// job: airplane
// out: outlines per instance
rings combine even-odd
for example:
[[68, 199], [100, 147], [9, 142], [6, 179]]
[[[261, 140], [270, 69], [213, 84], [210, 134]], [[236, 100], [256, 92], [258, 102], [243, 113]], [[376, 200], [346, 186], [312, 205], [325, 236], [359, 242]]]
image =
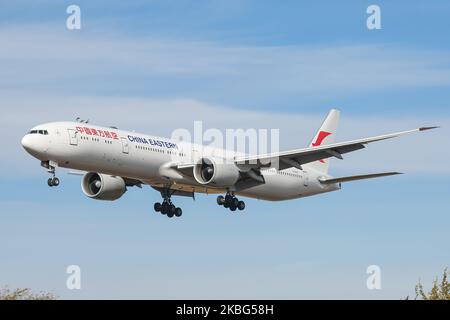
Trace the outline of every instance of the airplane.
[[245, 202], [238, 199], [238, 196], [274, 201], [296, 199], [339, 190], [344, 182], [401, 174], [397, 172], [389, 172], [341, 177], [336, 178], [329, 175], [329, 158], [344, 159], [341, 155], [365, 148], [369, 143], [389, 139], [407, 134], [429, 130], [438, 127], [423, 127], [411, 130], [342, 142], [334, 142], [340, 115], [339, 110], [331, 109], [308, 147], [286, 151], [255, 155], [250, 155], [236, 152], [228, 153], [222, 149], [159, 137], [95, 125], [77, 118], [76, 122], [55, 122], [38, 125], [30, 130], [21, 141], [22, 146], [29, 154], [38, 159], [51, 175], [47, 182], [48, 186], [55, 187], [61, 183], [56, 176], [56, 168], [61, 167], [82, 172], [81, 189], [86, 196], [93, 199], [114, 201], [124, 195], [128, 187], [147, 185], [160, 192], [163, 201], [154, 204], [154, 210], [170, 218], [182, 216], [182, 209], [173, 205], [172, 196], [185, 196], [195, 198], [195, 193], [218, 194], [217, 204], [233, 211], [245, 209]]

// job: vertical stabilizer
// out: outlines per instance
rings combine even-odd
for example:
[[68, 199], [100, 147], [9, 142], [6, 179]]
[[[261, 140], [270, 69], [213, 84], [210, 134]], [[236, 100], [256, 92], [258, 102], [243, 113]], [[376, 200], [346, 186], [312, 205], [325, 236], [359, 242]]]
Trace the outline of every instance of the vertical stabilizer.
[[[334, 143], [339, 120], [340, 116], [340, 112], [335, 109], [331, 109], [328, 114], [317, 133], [315, 135], [309, 146], [312, 147], [330, 144]], [[329, 159], [324, 159], [309, 163], [304, 165], [305, 168], [311, 168], [319, 172], [328, 173], [329, 165]]]

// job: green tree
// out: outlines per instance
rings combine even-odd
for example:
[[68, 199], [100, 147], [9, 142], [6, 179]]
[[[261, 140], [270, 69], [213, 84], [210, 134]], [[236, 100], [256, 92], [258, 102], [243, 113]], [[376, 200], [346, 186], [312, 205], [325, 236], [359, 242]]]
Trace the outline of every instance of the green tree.
[[430, 291], [426, 293], [422, 284], [420, 281], [415, 287], [416, 299], [431, 300], [450, 300], [450, 284], [448, 280], [450, 273], [446, 267], [443, 273], [442, 279], [439, 283], [439, 279], [437, 278], [434, 280], [433, 285]]
[[13, 289], [5, 288], [1, 289], [0, 287], [0, 300], [55, 300], [57, 297], [51, 293], [43, 292], [34, 293], [31, 289], [27, 288], [21, 288]]

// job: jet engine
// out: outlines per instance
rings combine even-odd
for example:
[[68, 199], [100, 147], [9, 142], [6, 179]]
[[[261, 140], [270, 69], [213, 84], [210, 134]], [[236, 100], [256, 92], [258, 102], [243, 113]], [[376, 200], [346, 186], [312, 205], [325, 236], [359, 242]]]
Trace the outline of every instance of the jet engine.
[[126, 185], [124, 179], [120, 177], [107, 175], [93, 172], [86, 173], [82, 179], [81, 185], [83, 193], [87, 196], [94, 199], [101, 200], [106, 200], [110, 201], [118, 199], [126, 192]]
[[238, 180], [240, 176], [239, 168], [233, 163], [220, 163], [211, 158], [203, 158], [194, 166], [194, 177], [198, 183], [205, 185], [209, 185], [217, 187], [228, 187], [234, 185]]

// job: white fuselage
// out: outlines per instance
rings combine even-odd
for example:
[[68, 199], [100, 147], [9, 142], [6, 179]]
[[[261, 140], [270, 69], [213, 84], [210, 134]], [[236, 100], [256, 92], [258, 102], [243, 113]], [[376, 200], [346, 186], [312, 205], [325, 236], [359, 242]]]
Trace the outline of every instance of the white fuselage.
[[[172, 168], [171, 164], [196, 161], [205, 156], [213, 157], [218, 154], [223, 154], [222, 150], [210, 147], [187, 143], [174, 142], [169, 139], [121, 130], [114, 128], [97, 126], [89, 123], [71, 122], [54, 122], [36, 126], [22, 139], [22, 144], [29, 153], [41, 161], [50, 161], [60, 167], [83, 171], [94, 172], [138, 180], [155, 187], [169, 187], [173, 189], [191, 192], [210, 193], [222, 193], [227, 190], [223, 188], [216, 188], [200, 184], [194, 178], [181, 174]], [[246, 189], [236, 193], [243, 196], [267, 200], [284, 200], [298, 198], [336, 190], [340, 188], [339, 184], [324, 185], [319, 182], [318, 178], [325, 175], [310, 169], [301, 170], [294, 168], [284, 170], [266, 169], [261, 171], [265, 181], [262, 185]], [[234, 157], [238, 153], [227, 155]]]

